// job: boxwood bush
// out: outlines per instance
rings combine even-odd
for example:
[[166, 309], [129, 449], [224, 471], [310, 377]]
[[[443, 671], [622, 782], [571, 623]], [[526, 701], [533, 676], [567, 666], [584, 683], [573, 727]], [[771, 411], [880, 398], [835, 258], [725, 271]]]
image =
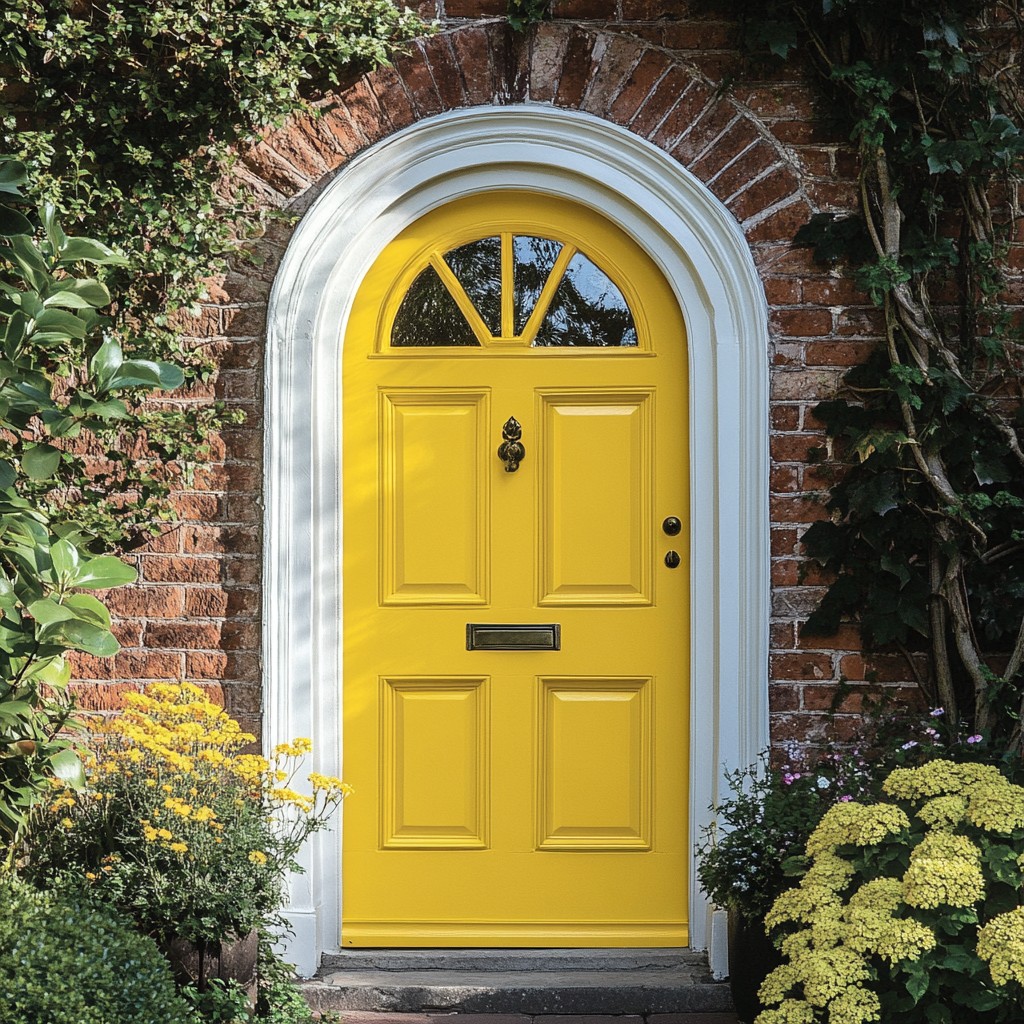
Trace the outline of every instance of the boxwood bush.
[[192, 1024], [192, 1013], [177, 993], [168, 966], [153, 940], [135, 930], [131, 922], [107, 906], [92, 904], [82, 895], [42, 893], [10, 880], [0, 882], [0, 1024]]

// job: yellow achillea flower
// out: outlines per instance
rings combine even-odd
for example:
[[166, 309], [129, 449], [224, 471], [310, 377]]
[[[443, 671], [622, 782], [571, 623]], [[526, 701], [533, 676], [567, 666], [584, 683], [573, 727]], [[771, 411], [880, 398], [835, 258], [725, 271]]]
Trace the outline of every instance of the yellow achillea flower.
[[963, 797], [958, 795], [945, 795], [932, 798], [926, 801], [916, 812], [917, 817], [933, 828], [948, 831], [953, 829], [963, 821], [967, 810], [967, 804]]
[[173, 852], [180, 854], [187, 852], [188, 848], [187, 844], [183, 842], [173, 842], [169, 844], [169, 849]]
[[815, 1015], [813, 1007], [805, 1001], [796, 999], [786, 999], [777, 1007], [764, 1010], [756, 1019], [756, 1024], [813, 1024]]
[[1005, 780], [995, 766], [967, 763], [959, 763], [938, 759], [915, 768], [899, 768], [892, 771], [883, 785], [883, 792], [899, 799], [915, 800], [940, 795], [969, 793], [974, 787], [986, 783], [997, 784]]
[[904, 891], [902, 882], [898, 879], [887, 877], [882, 877], [868, 880], [852, 895], [849, 902], [851, 906], [865, 906], [892, 914], [903, 902]]
[[936, 946], [936, 937], [930, 929], [917, 921], [893, 917], [887, 910], [860, 905], [849, 907], [844, 916], [844, 942], [851, 949], [860, 954], [875, 954], [893, 964], [908, 960], [915, 960]]
[[880, 1020], [880, 1001], [875, 993], [860, 987], [854, 987], [846, 990], [835, 997], [829, 1004], [828, 1008], [830, 1024], [863, 1024]]
[[836, 996], [870, 977], [870, 972], [867, 964], [862, 957], [852, 950], [840, 947], [835, 949], [809, 951], [797, 957], [792, 964], [803, 987], [804, 998], [813, 1006], [823, 1008]]
[[781, 924], [789, 922], [811, 924], [820, 914], [836, 910], [842, 906], [840, 899], [833, 890], [820, 885], [801, 885], [780, 895], [765, 918], [765, 928], [770, 931]]
[[919, 845], [912, 851], [908, 868], [903, 878], [905, 902], [910, 906], [921, 908], [935, 908], [941, 905], [956, 907], [971, 907], [985, 896], [985, 884], [980, 865], [982, 853], [967, 837], [943, 832], [934, 832], [925, 836]]
[[998, 985], [1006, 985], [1010, 980], [1024, 985], [1024, 908], [1017, 908], [994, 918], [978, 931], [977, 955], [988, 962], [993, 981]]
[[836, 804], [828, 810], [808, 840], [805, 852], [811, 856], [826, 852], [833, 852], [837, 847], [845, 845], [869, 846], [880, 842], [890, 835], [898, 834], [908, 828], [911, 824], [904, 811], [895, 805], [883, 804], [865, 805], [852, 801]]
[[854, 873], [853, 865], [832, 853], [822, 853], [817, 856], [807, 871], [802, 881], [809, 885], [819, 885], [837, 892], [844, 890]]
[[1001, 777], [998, 783], [979, 785], [972, 791], [969, 798], [966, 817], [974, 824], [988, 831], [1003, 835], [1009, 835], [1016, 829], [1024, 827], [1024, 788], [1012, 784]]

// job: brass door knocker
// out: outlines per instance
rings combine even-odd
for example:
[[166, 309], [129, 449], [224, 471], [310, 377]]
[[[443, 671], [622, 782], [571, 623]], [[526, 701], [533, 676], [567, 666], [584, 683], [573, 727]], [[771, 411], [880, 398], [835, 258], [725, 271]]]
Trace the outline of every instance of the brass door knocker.
[[525, 457], [525, 448], [521, 440], [522, 428], [520, 424], [514, 417], [510, 417], [503, 426], [502, 431], [503, 441], [497, 451], [498, 456], [505, 464], [505, 472], [516, 472], [520, 463]]

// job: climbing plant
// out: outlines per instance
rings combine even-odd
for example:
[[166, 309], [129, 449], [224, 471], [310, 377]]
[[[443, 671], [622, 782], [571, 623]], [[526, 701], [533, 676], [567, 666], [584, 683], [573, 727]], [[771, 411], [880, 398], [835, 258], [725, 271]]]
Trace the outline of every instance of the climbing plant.
[[[189, 0], [9, 0], [0, 37], [0, 148], [25, 164], [27, 197], [45, 206], [72, 231], [101, 239], [123, 256], [93, 268], [96, 279], [117, 301], [105, 309], [106, 330], [127, 356], [153, 360], [171, 356], [184, 368], [187, 384], [210, 379], [213, 369], [201, 346], [192, 346], [177, 330], [181, 312], [197, 312], [211, 275], [223, 270], [229, 258], [243, 259], [246, 239], [262, 230], [241, 193], [220, 187], [240, 148], [299, 107], [308, 106], [342, 76], [385, 60], [390, 49], [422, 28], [419, 19], [384, 0], [210, 0], [198, 5]], [[169, 494], [175, 475], [208, 457], [210, 431], [240, 418], [216, 401], [135, 405], [128, 395], [138, 428], [130, 438], [117, 422], [97, 425], [104, 441], [102, 456], [63, 442], [55, 477], [23, 487], [50, 515], [82, 521], [106, 546], [121, 550], [140, 543], [171, 515]], [[19, 459], [24, 438], [0, 436], [0, 457]]]
[[[737, 17], [750, 50], [811, 65], [827, 100], [822, 105], [859, 154], [859, 208], [846, 216], [818, 215], [799, 232], [796, 243], [814, 246], [817, 260], [846, 268], [883, 312], [884, 334], [873, 357], [847, 374], [840, 394], [815, 409], [845, 470], [837, 472], [828, 501], [829, 518], [812, 526], [803, 537], [808, 553], [837, 575], [804, 632], [832, 633], [842, 619], [856, 619], [869, 645], [892, 645], [904, 651], [929, 701], [1011, 749], [1024, 747], [1024, 414], [1024, 353], [1021, 325], [1020, 231], [1019, 185], [1024, 167], [1021, 55], [1024, 33], [1017, 3], [972, 0], [721, 0]], [[929, 671], [919, 672], [913, 652], [927, 650]]]

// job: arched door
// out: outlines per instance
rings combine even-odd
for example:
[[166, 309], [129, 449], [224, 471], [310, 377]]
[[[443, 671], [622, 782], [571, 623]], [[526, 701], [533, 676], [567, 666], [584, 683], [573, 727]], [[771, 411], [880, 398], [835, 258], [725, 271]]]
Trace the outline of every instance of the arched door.
[[345, 808], [342, 945], [498, 946], [685, 945], [687, 941], [688, 594], [685, 335], [676, 299], [652, 260], [633, 240], [591, 208], [523, 191], [505, 191], [458, 199], [422, 217], [386, 246], [360, 286], [346, 332], [344, 358], [344, 776], [357, 790]]

